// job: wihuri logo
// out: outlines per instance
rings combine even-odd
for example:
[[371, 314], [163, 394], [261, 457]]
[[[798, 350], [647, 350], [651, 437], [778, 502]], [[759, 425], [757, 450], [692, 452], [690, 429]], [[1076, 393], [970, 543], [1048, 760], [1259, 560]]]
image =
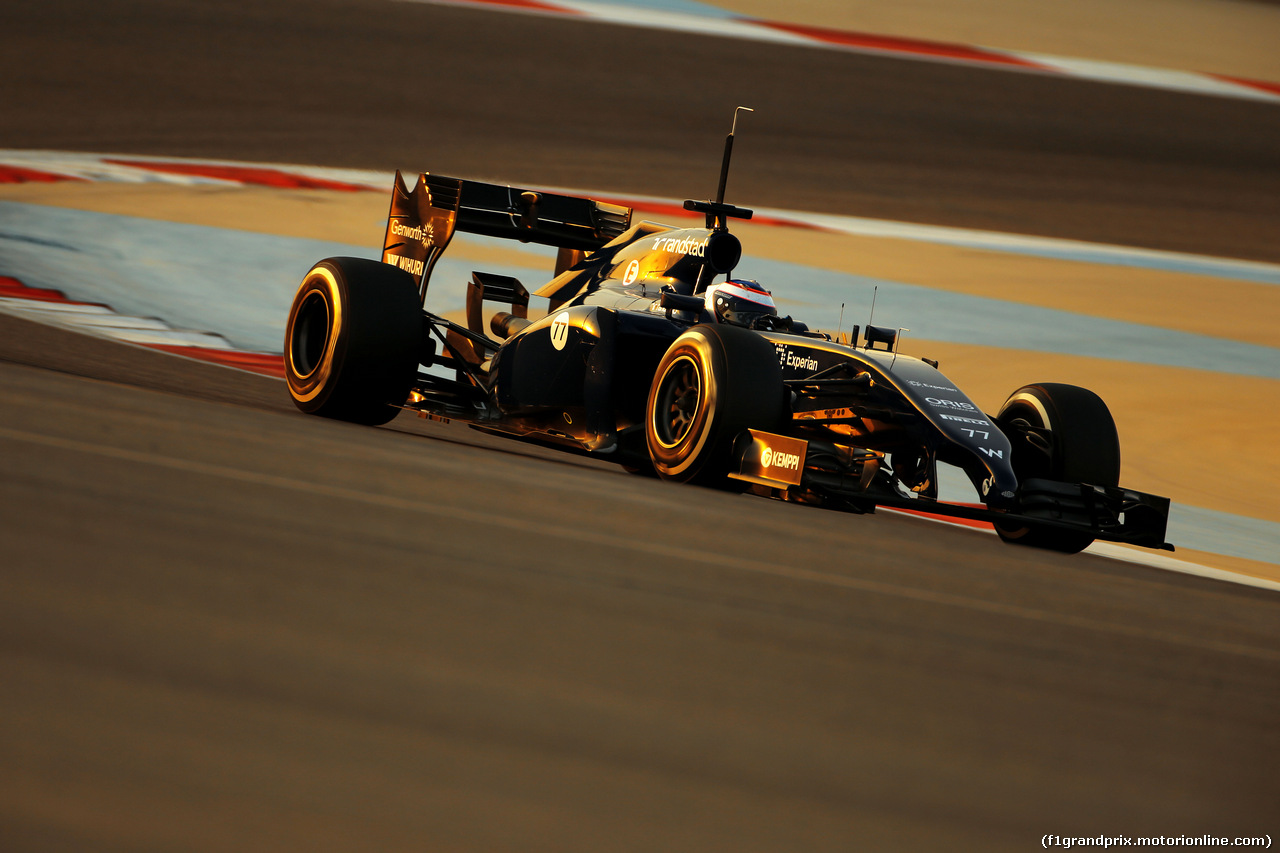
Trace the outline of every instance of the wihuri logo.
[[401, 256], [389, 252], [384, 257], [384, 262], [400, 268], [415, 276], [421, 276], [424, 269], [424, 261]]

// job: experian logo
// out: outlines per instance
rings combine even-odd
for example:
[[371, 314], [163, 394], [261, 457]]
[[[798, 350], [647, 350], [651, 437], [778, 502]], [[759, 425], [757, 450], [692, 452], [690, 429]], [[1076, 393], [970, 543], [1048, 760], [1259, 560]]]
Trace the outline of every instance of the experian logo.
[[813, 371], [818, 370], [819, 362], [809, 355], [793, 353], [786, 344], [775, 344], [775, 348], [781, 366]]

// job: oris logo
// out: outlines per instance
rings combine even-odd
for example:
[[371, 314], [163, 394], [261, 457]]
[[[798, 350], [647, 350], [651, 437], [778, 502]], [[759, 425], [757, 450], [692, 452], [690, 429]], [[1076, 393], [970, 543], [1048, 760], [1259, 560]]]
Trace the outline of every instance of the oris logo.
[[562, 350], [567, 342], [569, 329], [570, 320], [568, 312], [563, 312], [556, 317], [553, 321], [550, 328], [550, 337], [552, 344], [556, 350]]
[[782, 452], [776, 452], [766, 445], [761, 453], [761, 464], [766, 469], [773, 467], [794, 471], [799, 470], [800, 459], [799, 455]]
[[961, 410], [966, 411], [976, 411], [976, 407], [969, 403], [934, 397], [926, 397], [925, 402], [937, 408]]

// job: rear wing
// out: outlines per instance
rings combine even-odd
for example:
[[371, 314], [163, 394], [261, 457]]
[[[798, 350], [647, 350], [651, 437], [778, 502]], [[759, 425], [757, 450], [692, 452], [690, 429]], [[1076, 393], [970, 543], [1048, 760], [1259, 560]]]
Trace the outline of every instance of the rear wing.
[[419, 291], [424, 300], [432, 268], [450, 241], [455, 230], [552, 246], [571, 251], [590, 251], [602, 247], [628, 229], [632, 214], [631, 208], [588, 199], [421, 173], [412, 192], [407, 189], [401, 173], [397, 170], [381, 260], [411, 272], [419, 281]]

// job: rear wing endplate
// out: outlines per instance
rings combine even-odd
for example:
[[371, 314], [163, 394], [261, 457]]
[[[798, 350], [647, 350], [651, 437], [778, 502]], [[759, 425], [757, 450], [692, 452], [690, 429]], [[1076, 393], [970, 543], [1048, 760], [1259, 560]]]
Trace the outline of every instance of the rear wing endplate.
[[594, 200], [422, 173], [411, 193], [406, 187], [401, 173], [397, 171], [381, 260], [406, 270], [418, 278], [420, 294], [424, 298], [433, 266], [457, 230], [489, 236], [538, 243], [573, 251], [590, 251], [602, 247], [628, 229], [632, 214], [631, 208]]

